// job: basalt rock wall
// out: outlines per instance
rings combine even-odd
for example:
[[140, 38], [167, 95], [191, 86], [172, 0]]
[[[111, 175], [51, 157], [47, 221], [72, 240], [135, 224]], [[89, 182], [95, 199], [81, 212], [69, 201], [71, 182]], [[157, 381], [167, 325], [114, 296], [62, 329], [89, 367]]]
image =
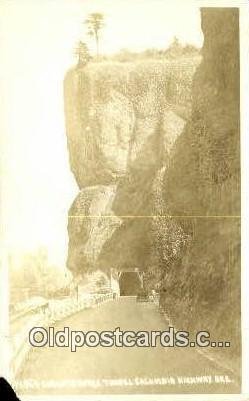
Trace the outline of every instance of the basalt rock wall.
[[68, 227], [69, 235], [68, 268], [77, 274], [93, 269], [101, 268], [105, 270], [116, 267], [119, 271], [131, 266], [146, 269], [150, 253], [151, 231], [151, 217], [154, 213], [153, 202], [153, 182], [160, 169], [167, 163], [175, 140], [183, 130], [191, 111], [191, 94], [192, 78], [200, 59], [176, 61], [151, 61], [132, 63], [90, 63], [87, 67], [70, 69], [65, 79], [65, 112], [69, 154], [71, 168], [79, 187], [79, 193], [70, 210]]
[[69, 235], [68, 268], [76, 274], [100, 268], [108, 271], [111, 267], [120, 271], [133, 267], [147, 271], [147, 287], [160, 289], [160, 303], [176, 326], [186, 330], [209, 330], [214, 339], [232, 341], [228, 356], [240, 354], [240, 192], [239, 87], [239, 17], [237, 9], [210, 8], [201, 10], [202, 27], [204, 38], [201, 60], [151, 61], [132, 63], [91, 63], [83, 68], [75, 68], [69, 71], [65, 79], [65, 109], [68, 144], [71, 168], [79, 187], [79, 194], [70, 208], [68, 227]]
[[171, 253], [163, 252], [168, 247], [169, 239], [161, 234], [169, 229], [167, 224], [161, 224], [158, 231], [160, 236], [157, 247], [161, 262], [166, 270], [161, 285], [161, 303], [170, 313], [175, 323], [191, 330], [207, 329], [215, 339], [228, 340], [232, 345], [227, 355], [240, 354], [240, 160], [239, 97], [239, 13], [237, 9], [206, 8], [201, 11], [204, 42], [202, 53], [202, 60], [193, 79], [192, 114], [184, 130], [175, 143], [168, 168], [163, 177], [163, 203], [172, 216], [176, 216], [171, 223], [180, 231], [178, 236], [175, 230], [169, 230], [173, 243], [182, 243], [174, 258]]

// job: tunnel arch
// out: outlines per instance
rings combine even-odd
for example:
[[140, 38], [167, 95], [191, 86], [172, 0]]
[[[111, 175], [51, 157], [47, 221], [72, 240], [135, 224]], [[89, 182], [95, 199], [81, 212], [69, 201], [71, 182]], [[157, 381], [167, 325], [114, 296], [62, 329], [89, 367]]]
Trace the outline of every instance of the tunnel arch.
[[141, 279], [140, 278], [138, 272], [134, 271], [129, 271], [127, 272], [121, 272], [120, 275], [119, 279], [120, 295], [123, 296], [135, 296], [138, 294], [142, 287]]

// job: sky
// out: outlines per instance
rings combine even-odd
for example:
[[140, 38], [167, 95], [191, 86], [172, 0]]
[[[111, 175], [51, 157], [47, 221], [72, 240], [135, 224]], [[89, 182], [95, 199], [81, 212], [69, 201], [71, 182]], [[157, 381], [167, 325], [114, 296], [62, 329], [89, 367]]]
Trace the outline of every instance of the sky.
[[64, 267], [67, 253], [67, 211], [78, 191], [74, 178], [70, 171], [66, 140], [63, 106], [63, 79], [66, 72], [75, 62], [74, 50], [78, 40], [87, 41], [91, 49], [94, 44], [86, 34], [86, 28], [83, 22], [91, 12], [102, 12], [105, 17], [105, 27], [102, 34], [100, 45], [101, 52], [111, 54], [123, 48], [139, 51], [149, 48], [166, 48], [176, 35], [183, 43], [190, 43], [201, 47], [203, 39], [201, 30], [199, 9], [195, 6], [189, 6], [187, 1], [182, 3], [164, 0], [13, 0], [0, 0], [0, 50], [1, 57], [0, 80], [0, 90], [2, 95], [0, 101], [1, 149], [1, 210], [6, 248], [10, 251], [31, 251], [41, 246], [47, 248], [49, 259], [60, 267]]

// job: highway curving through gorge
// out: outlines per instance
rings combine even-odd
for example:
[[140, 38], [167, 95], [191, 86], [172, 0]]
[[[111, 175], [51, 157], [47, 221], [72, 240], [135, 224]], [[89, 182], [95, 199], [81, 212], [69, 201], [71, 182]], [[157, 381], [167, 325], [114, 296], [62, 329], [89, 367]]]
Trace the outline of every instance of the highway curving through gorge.
[[[232, 373], [219, 365], [212, 358], [208, 358], [194, 348], [164, 347], [159, 342], [156, 347], [90, 347], [82, 346], [72, 353], [69, 347], [51, 347], [33, 348], [16, 381], [16, 387], [21, 392], [36, 394], [95, 394], [160, 393], [240, 393], [240, 385]], [[68, 327], [72, 330], [85, 332], [92, 331], [102, 332], [114, 330], [118, 327], [123, 331], [165, 331], [168, 327], [165, 318], [153, 302], [136, 302], [136, 297], [122, 297], [116, 300], [111, 301], [94, 308], [84, 310], [75, 314], [55, 325], [55, 331]]]

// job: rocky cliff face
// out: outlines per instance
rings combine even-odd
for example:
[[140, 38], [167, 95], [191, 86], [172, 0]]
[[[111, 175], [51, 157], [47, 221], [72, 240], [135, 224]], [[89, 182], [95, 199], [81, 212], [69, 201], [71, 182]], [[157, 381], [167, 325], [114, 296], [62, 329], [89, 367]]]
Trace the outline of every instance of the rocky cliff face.
[[[230, 352], [239, 355], [240, 345], [240, 209], [239, 102], [239, 18], [237, 9], [202, 9], [202, 27], [204, 35], [203, 58], [194, 78], [193, 85], [193, 106], [192, 115], [183, 132], [178, 138], [172, 152], [169, 166], [163, 177], [163, 204], [172, 216], [177, 216], [170, 224], [174, 224], [180, 235], [176, 235], [176, 230], [169, 230], [167, 221], [158, 228], [161, 233], [168, 230], [170, 237], [161, 236], [157, 247], [161, 262], [165, 269], [161, 292], [161, 303], [167, 307], [176, 323], [192, 329], [208, 328], [215, 339], [230, 339], [232, 344]], [[172, 260], [172, 253], [162, 251], [168, 248], [169, 238], [174, 242], [182, 245]]]
[[82, 272], [99, 267], [106, 269], [113, 267], [121, 269], [127, 265], [144, 268], [148, 263], [151, 220], [144, 218], [133, 218], [133, 216], [151, 216], [153, 212], [152, 187], [154, 178], [161, 167], [168, 162], [172, 146], [184, 127], [191, 110], [191, 89], [192, 79], [198, 60], [177, 62], [168, 62], [112, 63], [91, 64], [82, 69], [76, 68], [68, 72], [65, 81], [65, 101], [66, 121], [71, 168], [79, 187], [80, 191], [69, 212], [69, 243], [68, 266], [73, 272]]
[[200, 66], [197, 60], [181, 62], [100, 63], [90, 64], [84, 69], [75, 68], [68, 72], [65, 81], [65, 102], [67, 133], [71, 167], [80, 191], [69, 212], [69, 239], [68, 268], [77, 273], [100, 268], [106, 270], [113, 268], [120, 270], [133, 266], [147, 271], [147, 286], [160, 285], [160, 301], [175, 324], [190, 330], [209, 330], [213, 339], [230, 340], [232, 344], [230, 353], [239, 355], [240, 341], [240, 173], [239, 146], [239, 53], [238, 10], [211, 8], [201, 11], [204, 42]]

